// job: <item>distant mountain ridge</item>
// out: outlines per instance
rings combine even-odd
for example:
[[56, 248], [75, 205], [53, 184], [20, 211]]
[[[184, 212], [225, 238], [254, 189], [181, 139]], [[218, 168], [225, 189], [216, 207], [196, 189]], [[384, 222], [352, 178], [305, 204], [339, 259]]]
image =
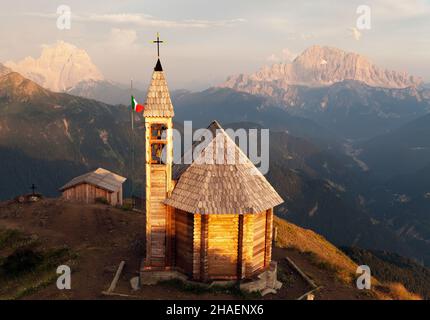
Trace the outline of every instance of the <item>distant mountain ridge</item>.
[[360, 158], [370, 165], [376, 173], [385, 178], [389, 178], [393, 175], [411, 174], [430, 165], [430, 113], [394, 130], [393, 130], [384, 135], [379, 136], [358, 145], [361, 150]]
[[256, 73], [231, 77], [219, 87], [252, 94], [267, 98], [272, 104], [276, 104], [294, 115], [313, 120], [318, 124], [331, 129], [344, 138], [351, 139], [368, 139], [387, 132], [419, 117], [430, 111], [430, 90], [426, 88], [421, 79], [402, 73], [386, 70], [376, 66], [359, 54], [343, 51], [337, 48], [314, 46], [306, 50], [291, 63], [278, 63], [271, 66], [266, 66]]
[[291, 113], [314, 121], [319, 124], [336, 131], [341, 136], [352, 139], [361, 139], [371, 138], [403, 125], [425, 114], [430, 111], [430, 100], [428, 96], [428, 90], [422, 90], [415, 87], [410, 87], [401, 89], [372, 87], [362, 82], [351, 80], [345, 80], [327, 87], [313, 88], [315, 87], [291, 86], [279, 97], [283, 102], [275, 99], [279, 104], [288, 103], [284, 107]]
[[97, 100], [106, 103], [114, 105], [122, 104], [123, 105], [129, 105], [131, 100], [131, 93], [140, 103], [140, 100], [143, 104], [146, 97], [146, 92], [139, 89], [133, 88], [133, 90], [126, 86], [122, 84], [111, 81], [105, 80], [93, 80], [85, 80], [78, 83], [74, 86], [66, 90], [67, 93], [85, 98]]
[[271, 66], [266, 66], [257, 72], [250, 75], [241, 75], [229, 77], [226, 82], [220, 85], [221, 86], [251, 93], [264, 93], [263, 87], [271, 83], [280, 88], [286, 89], [289, 85], [298, 85], [315, 87], [328, 86], [346, 80], [354, 80], [362, 82], [374, 87], [395, 88], [405, 88], [422, 84], [422, 79], [399, 72], [386, 70], [373, 64], [363, 56], [356, 53], [348, 52], [333, 47], [317, 46], [312, 46], [306, 50], [291, 63], [277, 63]]
[[19, 73], [13, 72], [9, 72], [0, 77], [0, 98], [9, 102], [28, 102], [32, 99], [36, 99], [45, 96], [49, 96], [50, 92], [40, 86], [34, 82], [23, 77]]
[[27, 57], [21, 61], [17, 62], [9, 61], [5, 63], [5, 66], [23, 75], [29, 79], [50, 90], [56, 92], [62, 92], [84, 80], [104, 80], [103, 76], [99, 69], [94, 65], [90, 57], [86, 51], [64, 41], [60, 41], [53, 45], [44, 47], [40, 57], [36, 59], [32, 57]]
[[19, 73], [43, 87], [54, 92], [66, 92], [73, 95], [96, 100], [109, 104], [115, 105], [120, 104], [126, 105], [130, 104], [130, 96], [132, 92], [138, 101], [143, 101], [145, 97], [145, 92], [136, 88], [131, 92], [130, 87], [126, 85], [105, 79], [86, 51], [66, 42], [60, 41], [53, 45], [44, 47], [39, 58], [28, 57], [19, 62], [7, 61], [4, 66], [0, 64], [0, 76], [13, 71]]
[[[39, 191], [49, 196], [56, 195], [58, 186], [85, 170], [101, 167], [113, 170], [124, 175], [130, 170], [129, 166], [131, 154], [130, 143], [133, 139], [130, 124], [130, 109], [123, 106], [113, 106], [97, 101], [62, 93], [53, 93], [17, 73], [13, 72], [0, 77], [0, 162], [2, 166], [2, 180], [0, 186], [0, 198], [11, 197], [27, 189], [29, 182], [39, 184]], [[134, 134], [136, 143], [136, 156], [142, 155], [143, 149], [142, 141], [136, 138], [142, 134], [141, 127], [136, 123]], [[140, 119], [138, 114], [136, 120]]]

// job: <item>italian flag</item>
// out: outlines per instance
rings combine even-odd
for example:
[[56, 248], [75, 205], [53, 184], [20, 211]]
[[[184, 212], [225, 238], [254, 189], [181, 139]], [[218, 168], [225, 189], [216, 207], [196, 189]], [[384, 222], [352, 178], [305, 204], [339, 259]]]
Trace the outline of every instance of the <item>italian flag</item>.
[[134, 97], [135, 96], [131, 96], [131, 104], [132, 108], [135, 112], [139, 112], [138, 113], [143, 111], [144, 110], [144, 106], [138, 103]]

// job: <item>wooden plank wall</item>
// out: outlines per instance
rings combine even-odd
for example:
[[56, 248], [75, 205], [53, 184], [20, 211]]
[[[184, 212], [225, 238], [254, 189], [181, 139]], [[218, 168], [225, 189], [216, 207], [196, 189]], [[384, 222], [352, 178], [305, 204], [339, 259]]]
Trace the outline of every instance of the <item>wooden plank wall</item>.
[[90, 203], [88, 199], [87, 192], [86, 184], [81, 184], [76, 186], [75, 186], [65, 190], [63, 193], [63, 195], [67, 200], [85, 203]]
[[243, 261], [242, 262], [242, 277], [252, 277], [253, 255], [254, 231], [254, 214], [245, 214], [243, 218], [244, 222], [243, 227], [243, 238], [242, 257]]
[[200, 244], [200, 280], [205, 281], [209, 280], [209, 232], [209, 216], [204, 214], [202, 215], [201, 216], [201, 221]]
[[251, 273], [253, 274], [264, 268], [265, 264], [266, 246], [266, 212], [255, 214], [254, 213], [253, 247], [253, 256], [252, 260]]
[[[175, 223], [173, 223], [174, 211], [169, 208], [163, 203], [167, 196], [171, 193], [173, 186], [171, 175], [173, 155], [172, 130], [172, 118], [163, 118], [145, 117], [146, 173], [146, 251], [145, 268], [150, 269], [164, 269], [173, 265], [175, 256], [173, 251], [175, 245], [174, 241]], [[167, 129], [166, 144], [166, 164], [152, 164], [151, 147], [151, 124], [161, 124], [165, 125]]]
[[238, 261], [238, 238], [239, 232], [238, 228], [239, 216], [234, 214], [222, 214], [218, 215], [205, 215], [208, 219], [208, 274], [209, 278], [220, 278], [218, 279], [236, 278], [238, 269], [237, 265]]
[[237, 264], [237, 278], [242, 279], [246, 272], [245, 268], [244, 257], [245, 252], [244, 251], [244, 227], [245, 229], [244, 222], [244, 215], [242, 214], [238, 216], [238, 243]]
[[149, 205], [150, 213], [149, 217], [150, 223], [150, 231], [151, 235], [150, 240], [150, 250], [151, 254], [150, 259], [150, 265], [154, 267], [165, 267], [166, 251], [166, 205], [163, 203], [166, 198], [166, 173], [164, 165], [152, 165], [150, 174], [151, 179], [150, 180], [151, 195], [149, 201]]
[[194, 218], [193, 214], [185, 212], [181, 210], [176, 210], [175, 217], [175, 227], [176, 249], [176, 266], [184, 273], [190, 276], [193, 274], [193, 248]]
[[[194, 215], [192, 253], [193, 258], [192, 271], [193, 279], [204, 281], [216, 279], [222, 279], [249, 278], [261, 272], [270, 264], [271, 258], [271, 243], [273, 220], [273, 216], [272, 209], [268, 211], [256, 214], [234, 215], [227, 214], [217, 215], [202, 215], [198, 214]], [[187, 248], [183, 248], [179, 251], [184, 252]], [[184, 232], [178, 230], [178, 235]], [[187, 232], [191, 233], [191, 229]]]
[[174, 266], [176, 262], [176, 242], [175, 238], [176, 228], [176, 209], [172, 207], [167, 206], [166, 209], [167, 214], [166, 217], [166, 266]]
[[193, 279], [196, 280], [201, 280], [201, 250], [202, 252], [201, 243], [201, 224], [202, 218], [201, 214], [194, 214], [193, 237]]
[[80, 184], [70, 188], [63, 191], [62, 196], [65, 199], [69, 201], [73, 201], [85, 203], [89, 204], [94, 203], [96, 198], [105, 198], [111, 205], [115, 205], [121, 203], [118, 199], [117, 193], [113, 193], [108, 191], [89, 184]]
[[272, 208], [266, 211], [266, 240], [265, 261], [265, 267], [269, 267], [271, 261], [272, 253], [272, 246], [273, 226], [273, 208]]

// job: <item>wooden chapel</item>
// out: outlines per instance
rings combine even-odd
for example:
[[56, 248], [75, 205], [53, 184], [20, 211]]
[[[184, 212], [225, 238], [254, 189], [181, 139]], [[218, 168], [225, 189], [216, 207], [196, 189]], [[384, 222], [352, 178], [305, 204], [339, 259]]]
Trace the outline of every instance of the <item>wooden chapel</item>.
[[[198, 155], [191, 164], [173, 164], [173, 123], [174, 111], [160, 59], [158, 59], [152, 75], [144, 111], [146, 150], [146, 252], [142, 272], [153, 271], [179, 271], [195, 281], [228, 280], [238, 280], [251, 278], [266, 270], [271, 262], [273, 208], [284, 201], [264, 177], [216, 121], [212, 122], [208, 128], [213, 134], [213, 138], [205, 143]], [[224, 161], [233, 154], [239, 161], [219, 163], [218, 159], [211, 159], [219, 148], [231, 151], [223, 153]]]

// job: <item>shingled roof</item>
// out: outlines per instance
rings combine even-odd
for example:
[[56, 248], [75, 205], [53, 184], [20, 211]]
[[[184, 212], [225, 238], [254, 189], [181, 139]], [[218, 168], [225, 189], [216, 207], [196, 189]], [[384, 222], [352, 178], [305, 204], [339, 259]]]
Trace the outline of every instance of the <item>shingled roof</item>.
[[83, 183], [88, 183], [109, 191], [114, 192], [118, 191], [126, 179], [123, 177], [102, 168], [98, 168], [98, 169], [80, 176], [74, 178], [69, 182], [59, 189], [61, 191], [70, 188]]
[[173, 165], [172, 172], [172, 176], [173, 180], [178, 180], [180, 176], [184, 173], [186, 169], [190, 166], [192, 158], [193, 152], [199, 145], [207, 146], [212, 139], [212, 138], [216, 136], [216, 129], [223, 129], [218, 122], [215, 120], [206, 128], [211, 132], [212, 136], [209, 141], [205, 141], [201, 136], [195, 140], [190, 149], [183, 154], [180, 162]]
[[144, 112], [144, 117], [174, 117], [174, 111], [169, 92], [167, 84], [161, 64], [160, 60], [158, 60], [153, 73], [151, 83], [148, 90], [146, 102]]
[[[202, 146], [199, 154], [190, 165], [175, 165], [174, 171], [178, 181], [170, 197], [164, 203], [190, 213], [211, 214], [232, 214], [259, 213], [283, 203], [282, 199], [266, 179], [216, 121], [207, 128], [216, 135]], [[193, 149], [200, 144], [194, 144]]]

